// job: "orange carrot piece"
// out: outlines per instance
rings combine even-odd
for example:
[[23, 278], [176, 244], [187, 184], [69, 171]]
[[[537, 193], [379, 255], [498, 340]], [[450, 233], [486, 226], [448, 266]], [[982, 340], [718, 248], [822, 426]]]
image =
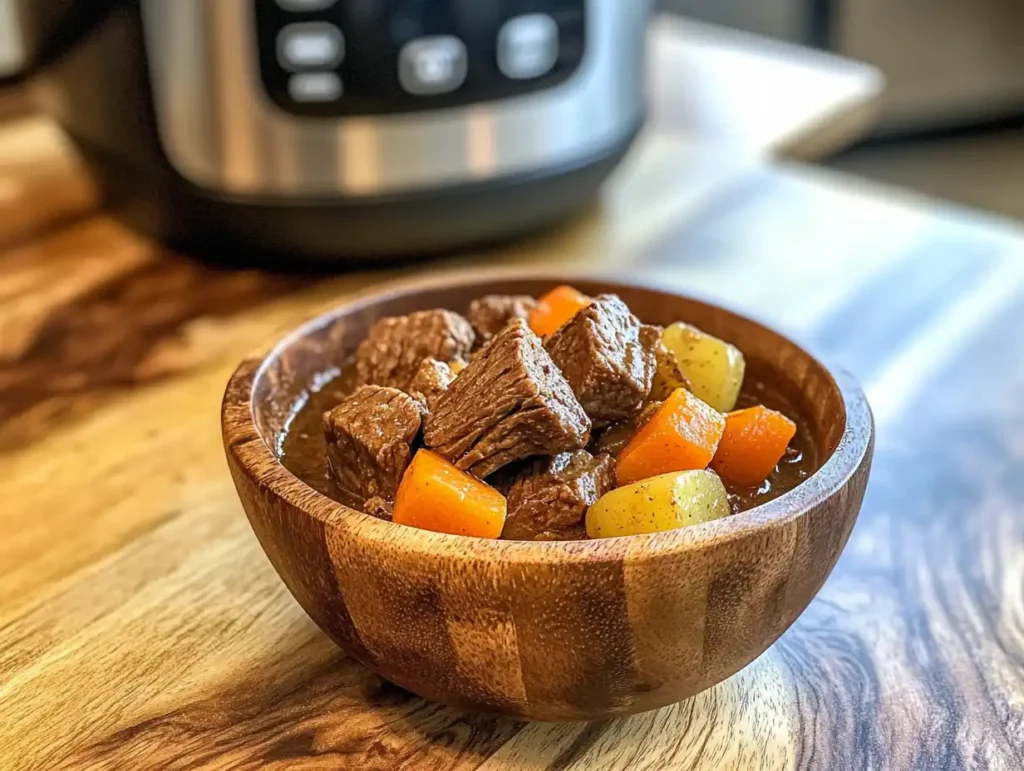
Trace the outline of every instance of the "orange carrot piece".
[[705, 469], [715, 453], [725, 427], [725, 417], [685, 389], [680, 388], [673, 391], [657, 411], [619, 454], [616, 471], [618, 486], [629, 484], [654, 476], [680, 471]]
[[557, 287], [541, 297], [530, 313], [528, 319], [529, 326], [538, 336], [543, 337], [553, 334], [581, 310], [591, 304], [591, 299], [581, 293], [573, 287], [566, 285]]
[[507, 508], [506, 499], [498, 491], [458, 468], [433, 452], [420, 449], [404, 474], [398, 490], [393, 512], [393, 522], [438, 532], [495, 539], [499, 537], [504, 526]]
[[782, 457], [796, 432], [796, 424], [784, 415], [762, 406], [748, 408], [727, 414], [725, 430], [711, 466], [728, 486], [759, 486], [772, 472]]

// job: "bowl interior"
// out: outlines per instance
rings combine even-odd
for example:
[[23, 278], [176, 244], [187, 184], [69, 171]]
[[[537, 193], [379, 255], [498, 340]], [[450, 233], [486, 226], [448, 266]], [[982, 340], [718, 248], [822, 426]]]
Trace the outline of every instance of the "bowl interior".
[[[253, 412], [259, 433], [274, 453], [279, 454], [290, 420], [310, 395], [335, 377], [349, 359], [371, 325], [381, 317], [440, 307], [464, 313], [473, 300], [485, 294], [528, 294], [538, 297], [560, 281], [547, 278], [466, 280], [457, 284], [400, 287], [357, 299], [299, 329], [274, 349], [258, 372], [253, 387]], [[842, 391], [826, 368], [798, 345], [759, 324], [720, 307], [655, 289], [605, 280], [571, 278], [570, 282], [586, 294], [617, 293], [644, 323], [664, 325], [683, 320], [738, 346], [747, 358], [747, 375], [769, 383], [791, 401], [815, 451], [815, 472], [834, 453], [847, 423]]]

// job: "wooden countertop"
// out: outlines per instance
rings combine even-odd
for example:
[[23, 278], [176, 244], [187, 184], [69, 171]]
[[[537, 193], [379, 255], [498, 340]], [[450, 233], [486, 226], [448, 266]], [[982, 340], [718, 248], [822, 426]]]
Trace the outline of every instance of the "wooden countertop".
[[[284, 769], [931, 769], [964, 768], [1019, 769], [1024, 761], [1024, 443], [1024, 232], [1016, 225], [797, 166], [767, 167], [715, 142], [702, 144], [659, 117], [593, 211], [562, 229], [493, 253], [317, 280], [210, 269], [163, 251], [95, 211], [91, 188], [50, 125], [33, 118], [0, 129], [0, 478], [0, 769]], [[794, 334], [861, 377], [877, 414], [878, 440], [875, 468], [860, 521], [838, 566], [815, 602], [773, 648], [737, 676], [681, 705], [607, 724], [543, 725], [465, 713], [421, 702], [345, 659], [300, 611], [266, 561], [241, 511], [224, 463], [217, 410], [226, 378], [244, 353], [352, 290], [403, 272], [451, 270], [496, 260], [509, 264], [565, 262], [647, 271], [673, 286], [721, 299]], [[781, 134], [805, 133], [807, 120]]]

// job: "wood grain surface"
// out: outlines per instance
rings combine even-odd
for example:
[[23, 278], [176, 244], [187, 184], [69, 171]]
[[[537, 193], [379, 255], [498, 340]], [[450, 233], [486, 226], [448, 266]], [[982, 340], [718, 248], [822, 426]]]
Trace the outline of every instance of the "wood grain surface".
[[[531, 724], [435, 706], [389, 685], [342, 655], [294, 602], [261, 551], [236, 498], [223, 457], [218, 414], [223, 387], [238, 361], [301, 319], [384, 277], [385, 270], [316, 281], [219, 272], [164, 253], [91, 210], [88, 187], [58, 145], [27, 129], [13, 151], [5, 128], [0, 146], [0, 183], [17, 192], [0, 197], [0, 476], [0, 768], [7, 769], [589, 769], [988, 769], [1016, 771], [1024, 766], [1024, 401], [1024, 234], [1018, 226], [803, 169], [755, 169], [662, 135], [647, 137], [597, 209], [566, 228], [493, 254], [454, 258], [429, 266], [441, 270], [487, 262], [627, 266], [674, 287], [726, 301], [814, 345], [864, 382], [879, 423], [875, 463], [860, 520], [831, 578], [795, 625], [749, 668], [682, 704], [620, 720], [563, 725]], [[50, 183], [20, 187], [35, 169], [50, 169]]]

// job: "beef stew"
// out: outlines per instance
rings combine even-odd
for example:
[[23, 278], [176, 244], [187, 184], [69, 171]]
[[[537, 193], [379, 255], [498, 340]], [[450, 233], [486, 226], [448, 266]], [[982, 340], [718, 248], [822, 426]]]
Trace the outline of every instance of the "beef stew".
[[[755, 367], [746, 373], [741, 351], [682, 323], [663, 329], [642, 324], [617, 296], [607, 295], [588, 299], [556, 329], [540, 336], [531, 327], [530, 298], [489, 296], [472, 303], [474, 323], [450, 310], [425, 311], [378, 322], [342, 375], [317, 392], [293, 416], [280, 451], [283, 464], [322, 493], [377, 517], [452, 532], [495, 538], [496, 500], [503, 506], [500, 537], [515, 540], [573, 540], [678, 527], [757, 506], [795, 487], [816, 468], [814, 449], [797, 404]], [[464, 509], [463, 519], [434, 526], [429, 512], [401, 510], [401, 502], [422, 499], [422, 493], [402, 495], [402, 488], [473, 491], [487, 517], [474, 524], [472, 507]], [[353, 412], [351, 399], [394, 402], [403, 418], [396, 427], [392, 414], [384, 410]], [[698, 438], [688, 421], [702, 411], [713, 432]], [[645, 496], [662, 502], [656, 516], [633, 505]], [[629, 478], [616, 479], [615, 470], [629, 454]], [[430, 454], [412, 481], [411, 458]], [[540, 329], [551, 329], [552, 314], [545, 311]], [[681, 490], [691, 501], [675, 504]], [[762, 441], [765, 425], [774, 440]], [[412, 409], [421, 422], [413, 428]], [[696, 443], [702, 453], [686, 452]], [[666, 454], [654, 448], [673, 445]]]

